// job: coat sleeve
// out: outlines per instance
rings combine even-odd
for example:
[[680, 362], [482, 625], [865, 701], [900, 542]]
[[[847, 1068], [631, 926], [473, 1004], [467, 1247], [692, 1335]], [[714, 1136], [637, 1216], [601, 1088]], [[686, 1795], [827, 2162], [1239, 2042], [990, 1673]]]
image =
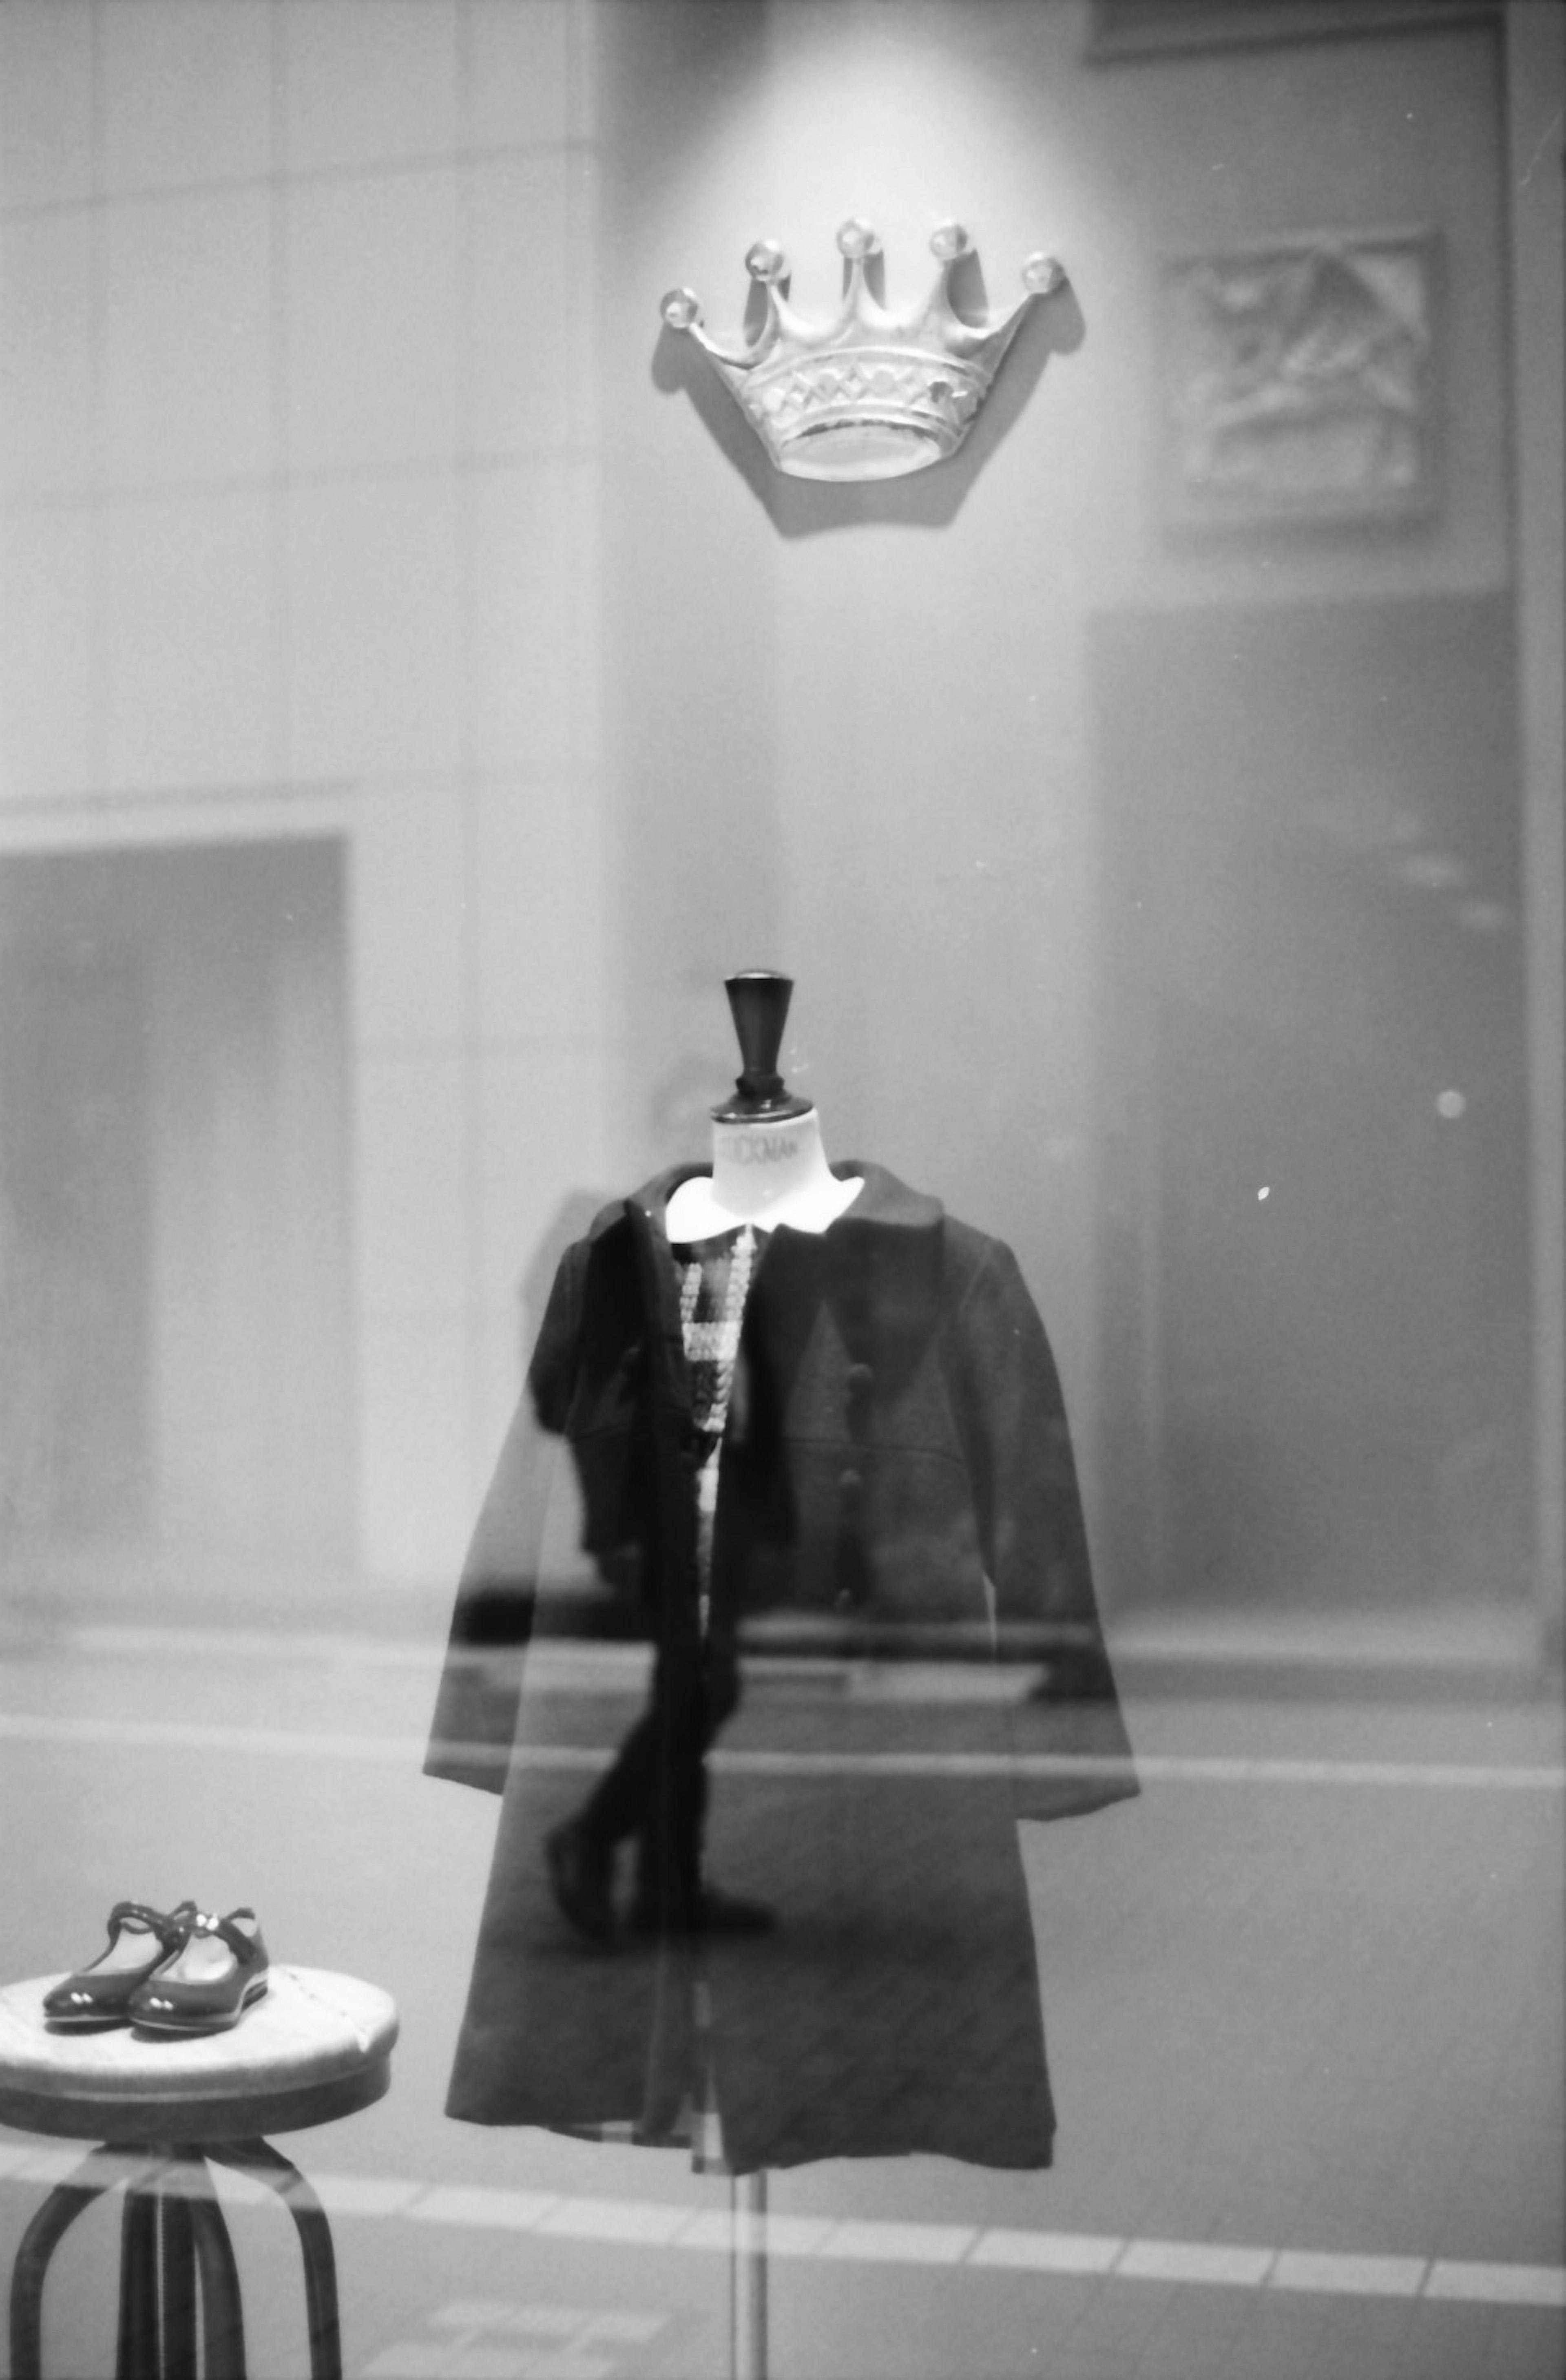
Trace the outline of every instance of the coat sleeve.
[[984, 1563], [992, 1591], [999, 1658], [1037, 1666], [1037, 1681], [1012, 1711], [1018, 1815], [1047, 1818], [1094, 1810], [1139, 1791], [1094, 1592], [1086, 1524], [1062, 1386], [1044, 1327], [1010, 1248], [988, 1241], [957, 1310], [947, 1367], [968, 1463]]
[[498, 1792], [503, 1789], [518, 1716], [525, 1651], [531, 1635], [537, 1597], [539, 1557], [567, 1406], [579, 1322], [583, 1250], [580, 1242], [566, 1252], [557, 1270], [528, 1377], [479, 1516], [463, 1566], [425, 1765], [426, 1774]]

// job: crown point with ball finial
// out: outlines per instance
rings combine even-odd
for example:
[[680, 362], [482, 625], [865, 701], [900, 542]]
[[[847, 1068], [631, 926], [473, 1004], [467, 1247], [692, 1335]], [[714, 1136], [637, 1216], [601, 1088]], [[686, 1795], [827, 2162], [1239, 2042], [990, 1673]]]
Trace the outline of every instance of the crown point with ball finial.
[[677, 287], [667, 292], [661, 302], [661, 311], [665, 323], [675, 330], [689, 331], [698, 327], [702, 321], [702, 310], [695, 293], [686, 287]]
[[1058, 291], [1068, 280], [1065, 269], [1059, 260], [1042, 251], [1035, 251], [1026, 260], [1022, 269], [1022, 278], [1025, 287], [1032, 294], [1049, 296]]
[[785, 253], [778, 242], [769, 239], [757, 240], [747, 251], [745, 260], [746, 269], [751, 279], [764, 285], [775, 285], [788, 277], [788, 264]]
[[861, 261], [880, 251], [880, 241], [874, 228], [862, 217], [850, 217], [840, 227], [836, 236], [836, 244], [841, 253], [846, 260]]

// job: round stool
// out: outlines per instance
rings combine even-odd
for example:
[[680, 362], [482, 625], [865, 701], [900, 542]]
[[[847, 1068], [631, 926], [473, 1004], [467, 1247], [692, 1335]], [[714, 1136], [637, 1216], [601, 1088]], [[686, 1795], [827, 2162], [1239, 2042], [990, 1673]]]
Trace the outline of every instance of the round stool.
[[42, 2380], [42, 2295], [50, 2257], [75, 2217], [113, 2184], [124, 2182], [116, 2380], [196, 2380], [198, 2362], [207, 2380], [245, 2380], [244, 2338], [237, 2265], [207, 2160], [247, 2173], [275, 2190], [294, 2219], [302, 2253], [312, 2380], [341, 2380], [334, 2260], [325, 2212], [301, 2175], [260, 2135], [333, 2120], [373, 2103], [388, 2090], [397, 2010], [384, 1991], [346, 1975], [274, 1965], [268, 1992], [229, 2032], [194, 2036], [140, 2034], [127, 2026], [81, 2033], [49, 2030], [41, 2005], [55, 1976], [0, 1987], [0, 2122], [31, 2131], [102, 2143], [49, 2195], [31, 2221], [18, 2251], [10, 2295], [12, 2380]]

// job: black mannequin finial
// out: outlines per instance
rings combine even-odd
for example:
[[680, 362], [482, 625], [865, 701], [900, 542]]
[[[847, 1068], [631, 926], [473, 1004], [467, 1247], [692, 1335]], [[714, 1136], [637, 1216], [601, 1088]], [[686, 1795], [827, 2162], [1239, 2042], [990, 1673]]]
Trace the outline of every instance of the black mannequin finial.
[[725, 985], [742, 1057], [742, 1071], [735, 1082], [735, 1096], [711, 1111], [715, 1122], [777, 1121], [808, 1114], [812, 1102], [788, 1094], [776, 1064], [794, 985], [792, 978], [771, 969], [743, 970], [726, 978]]

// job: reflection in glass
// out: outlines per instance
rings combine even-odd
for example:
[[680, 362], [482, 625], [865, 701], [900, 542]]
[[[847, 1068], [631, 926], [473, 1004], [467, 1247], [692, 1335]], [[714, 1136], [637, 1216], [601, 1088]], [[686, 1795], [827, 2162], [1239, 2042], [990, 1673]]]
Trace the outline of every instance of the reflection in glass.
[[[459, 1596], [430, 1768], [503, 1792], [502, 1818], [448, 2109], [464, 2119], [688, 2139], [706, 2113], [733, 2170], [924, 2150], [1007, 2168], [1048, 2165], [1054, 2128], [1016, 1819], [1097, 1808], [1137, 1790], [1098, 1619], [1063, 1401], [1044, 1330], [1010, 1251], [874, 1164], [826, 1165], [817, 1119], [751, 1052], [734, 1103], [715, 1111], [713, 1168], [678, 1167], [604, 1209], [561, 1261], [517, 1417], [483, 1510]], [[540, 1593], [540, 1552], [555, 1444], [569, 1447], [593, 1586]], [[648, 1642], [650, 1669], [561, 1657], [560, 1637]]]

